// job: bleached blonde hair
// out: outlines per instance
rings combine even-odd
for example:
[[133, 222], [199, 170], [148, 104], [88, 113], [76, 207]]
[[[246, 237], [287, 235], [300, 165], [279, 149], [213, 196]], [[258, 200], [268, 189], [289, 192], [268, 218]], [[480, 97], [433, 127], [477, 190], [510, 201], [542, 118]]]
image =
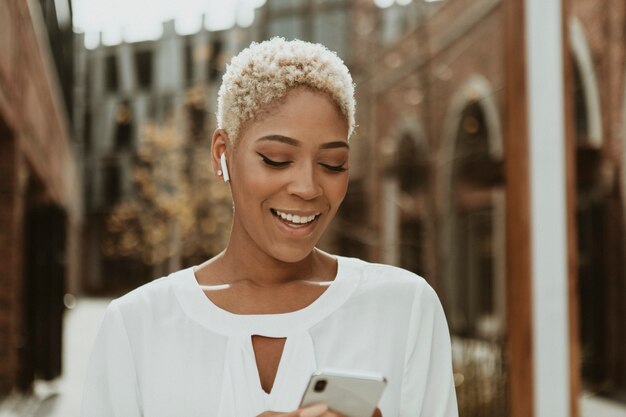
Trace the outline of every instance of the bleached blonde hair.
[[352, 135], [355, 124], [355, 110], [354, 85], [348, 69], [342, 59], [323, 45], [297, 40], [288, 41], [279, 36], [260, 43], [255, 42], [235, 56], [227, 66], [218, 94], [217, 117], [217, 126], [226, 131], [232, 144], [236, 141], [246, 123], [260, 117], [263, 112], [267, 111], [268, 105], [278, 102], [292, 89], [303, 86], [328, 94], [340, 110], [348, 125], [348, 138]]

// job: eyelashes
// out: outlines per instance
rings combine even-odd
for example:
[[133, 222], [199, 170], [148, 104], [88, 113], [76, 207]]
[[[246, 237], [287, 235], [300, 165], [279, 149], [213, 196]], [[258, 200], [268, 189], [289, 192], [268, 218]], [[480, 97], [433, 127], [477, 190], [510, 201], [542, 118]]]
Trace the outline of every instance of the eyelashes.
[[348, 169], [342, 165], [338, 166], [334, 166], [320, 163], [320, 165], [329, 170], [336, 172], [344, 172]]
[[[275, 161], [258, 152], [256, 152], [262, 159], [263, 163], [271, 167], [278, 168], [282, 168], [289, 165], [294, 161]], [[348, 169], [344, 167], [344, 164], [336, 166], [320, 163], [321, 166], [333, 172], [344, 172]]]
[[257, 153], [262, 159], [264, 163], [270, 166], [275, 167], [284, 167], [290, 164], [291, 164], [292, 161], [288, 161], [282, 162], [274, 161], [268, 158], [264, 155], [258, 152]]

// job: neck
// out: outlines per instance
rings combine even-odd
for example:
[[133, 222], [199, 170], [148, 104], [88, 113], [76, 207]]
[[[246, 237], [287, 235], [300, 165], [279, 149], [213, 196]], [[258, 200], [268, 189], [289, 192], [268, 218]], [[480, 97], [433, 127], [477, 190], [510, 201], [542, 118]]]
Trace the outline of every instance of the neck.
[[[229, 245], [221, 255], [222, 271], [229, 271], [223, 278], [226, 283], [230, 283], [236, 281], [246, 281], [259, 286], [270, 287], [289, 283], [297, 280], [312, 279], [316, 275], [314, 271], [318, 269], [320, 264], [319, 255], [317, 249], [315, 249], [303, 259], [297, 262], [284, 262], [269, 256], [264, 253], [243, 253], [235, 247]], [[241, 259], [245, 259], [244, 263]]]
[[320, 279], [319, 274], [323, 269], [323, 253], [315, 248], [304, 258], [296, 262], [286, 262], [275, 258], [263, 250], [243, 231], [238, 229], [235, 221], [227, 248], [217, 257], [221, 278], [226, 283], [231, 283], [237, 281], [244, 281], [261, 286], [276, 286], [299, 280], [311, 279], [313, 280]]

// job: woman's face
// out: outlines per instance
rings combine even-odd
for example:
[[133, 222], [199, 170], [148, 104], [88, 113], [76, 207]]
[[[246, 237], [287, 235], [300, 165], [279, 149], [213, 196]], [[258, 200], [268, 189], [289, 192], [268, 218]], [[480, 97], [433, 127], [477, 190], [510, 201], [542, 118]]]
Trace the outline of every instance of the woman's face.
[[347, 141], [348, 127], [345, 119], [329, 97], [324, 94], [304, 88], [298, 88], [289, 92], [283, 101], [260, 119], [247, 125], [240, 135], [233, 149], [226, 151], [235, 211], [231, 244], [251, 244], [270, 256], [284, 262], [296, 262], [303, 259], [311, 252], [337, 211], [347, 191], [349, 150]]

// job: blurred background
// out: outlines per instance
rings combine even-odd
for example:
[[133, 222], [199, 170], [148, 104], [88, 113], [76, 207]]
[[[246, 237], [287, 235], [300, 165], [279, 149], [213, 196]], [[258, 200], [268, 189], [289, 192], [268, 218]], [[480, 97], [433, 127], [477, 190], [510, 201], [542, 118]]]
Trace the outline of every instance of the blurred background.
[[[227, 61], [251, 42], [281, 36], [323, 43], [347, 62], [357, 87], [357, 131], [351, 142], [350, 189], [341, 210], [319, 246], [339, 254], [398, 265], [424, 276], [441, 297], [452, 333], [455, 380], [461, 417], [549, 416], [626, 417], [626, 248], [624, 240], [626, 173], [626, 5], [623, 0], [343, 0], [191, 0], [174, 2], [138, 0], [0, 0], [0, 380], [0, 416], [77, 416], [86, 362], [106, 304], [113, 298], [168, 272], [199, 263], [219, 252], [227, 242], [231, 212], [229, 188], [213, 176], [208, 152], [215, 123], [216, 96]], [[537, 102], [529, 92], [535, 86], [556, 86], [557, 112], [547, 114], [564, 132], [540, 136], [532, 124]], [[528, 2], [556, 6], [562, 26], [529, 33]], [[556, 65], [535, 74], [528, 70], [536, 41], [556, 46]], [[564, 204], [553, 206], [536, 193], [545, 172], [556, 173], [554, 195]], [[552, 259], [559, 273], [545, 275], [535, 266], [543, 255]], [[539, 213], [556, 209], [557, 223], [538, 227]], [[564, 385], [547, 386], [543, 372], [563, 375]], [[545, 251], [536, 252], [542, 237], [562, 236]], [[551, 414], [538, 402], [554, 397], [560, 411]], [[545, 329], [555, 329], [556, 344], [540, 344]], [[563, 358], [563, 370], [542, 361], [552, 353]], [[562, 150], [562, 165], [551, 163], [553, 145]], [[565, 306], [555, 315], [542, 315], [544, 305]]]

